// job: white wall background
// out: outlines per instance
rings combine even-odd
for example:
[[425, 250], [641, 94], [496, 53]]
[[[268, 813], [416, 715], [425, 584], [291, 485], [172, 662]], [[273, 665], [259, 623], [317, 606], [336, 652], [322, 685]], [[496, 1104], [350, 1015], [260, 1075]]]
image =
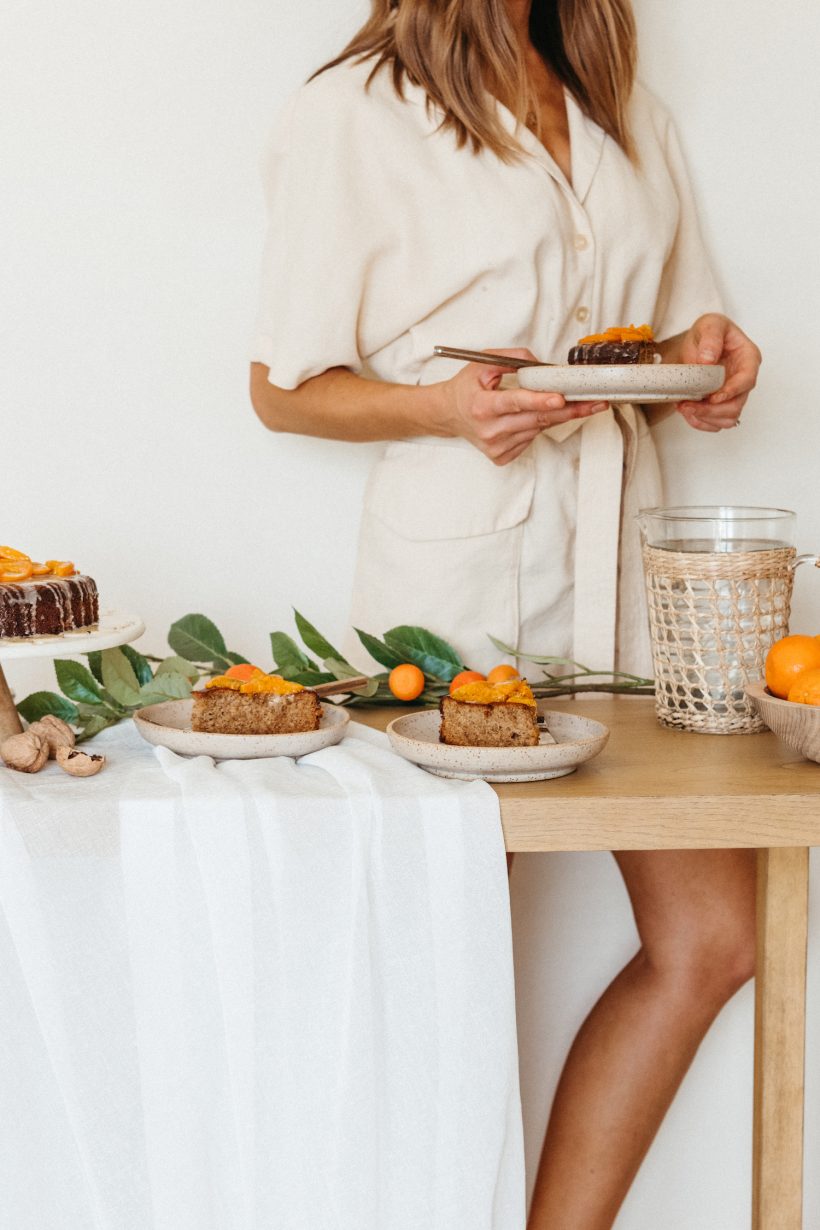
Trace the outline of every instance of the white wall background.
[[[248, 408], [246, 359], [264, 220], [258, 169], [264, 138], [284, 97], [350, 33], [367, 7], [364, 0], [145, 1], [137, 6], [86, 0], [12, 2], [5, 7], [0, 89], [0, 152], [6, 185], [0, 199], [1, 340], [0, 539], [39, 554], [75, 558], [100, 580], [107, 602], [142, 613], [149, 627], [142, 647], [161, 650], [169, 622], [191, 609], [207, 612], [222, 627], [231, 646], [266, 661], [268, 630], [289, 627], [294, 603], [334, 639], [343, 633], [359, 503], [370, 449], [267, 435]], [[813, 366], [820, 320], [817, 138], [820, 86], [816, 70], [820, 9], [812, 0], [724, 0], [671, 5], [637, 0], [644, 78], [677, 115], [727, 305], [766, 352], [762, 378], [739, 431], [708, 437], [671, 422], [661, 436], [670, 497], [688, 501], [774, 503], [798, 510], [800, 548], [820, 550], [819, 424]], [[628, 905], [610, 856], [520, 857], [513, 876], [524, 1104], [531, 1172], [563, 1053], [589, 1005], [635, 945]], [[705, 1044], [618, 1222], [619, 1230], [736, 1230], [748, 1224], [753, 995], [747, 989], [727, 1009]], [[807, 1157], [820, 1149], [820, 1019], [810, 1018]], [[820, 575], [799, 575], [794, 630], [820, 631]], [[7, 673], [20, 693], [52, 683], [49, 666], [18, 664]], [[809, 1160], [807, 1225], [820, 1225], [820, 1182]], [[810, 967], [812, 1004], [820, 975], [819, 922], [814, 918]]]

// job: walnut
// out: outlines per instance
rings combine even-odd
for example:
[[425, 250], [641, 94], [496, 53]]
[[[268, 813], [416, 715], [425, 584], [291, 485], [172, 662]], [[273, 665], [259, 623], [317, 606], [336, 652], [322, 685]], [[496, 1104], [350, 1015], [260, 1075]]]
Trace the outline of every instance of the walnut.
[[49, 750], [49, 756], [55, 759], [57, 751], [60, 747], [74, 748], [76, 740], [75, 733], [67, 723], [55, 715], [47, 714], [41, 719], [33, 723], [28, 727], [28, 731], [39, 736], [47, 742]]
[[78, 777], [87, 777], [98, 773], [103, 767], [105, 763], [105, 757], [101, 755], [91, 754], [65, 746], [57, 748], [56, 758], [58, 765], [71, 775]]
[[31, 773], [39, 772], [49, 758], [49, 746], [47, 741], [36, 733], [26, 732], [8, 737], [0, 746], [0, 754], [8, 767], [20, 771]]

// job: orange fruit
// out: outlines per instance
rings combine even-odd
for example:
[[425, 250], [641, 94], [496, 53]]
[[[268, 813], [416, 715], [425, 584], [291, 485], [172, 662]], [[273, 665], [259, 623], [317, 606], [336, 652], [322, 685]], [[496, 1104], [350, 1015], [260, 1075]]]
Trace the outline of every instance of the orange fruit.
[[246, 682], [265, 673], [261, 669], [248, 663], [232, 665], [225, 673], [223, 677], [240, 680]]
[[496, 666], [488, 673], [486, 678], [488, 683], [495, 684], [520, 679], [520, 674], [512, 665], [504, 663]]
[[787, 696], [788, 700], [797, 703], [820, 706], [820, 669], [815, 668], [802, 672], [792, 685]]
[[820, 668], [820, 638], [804, 635], [793, 635], [782, 638], [773, 644], [768, 653], [765, 665], [765, 678], [768, 689], [774, 695], [782, 699], [786, 699], [792, 686], [802, 672]]
[[425, 678], [423, 673], [415, 664], [405, 663], [394, 668], [390, 673], [388, 681], [390, 690], [397, 699], [404, 701], [411, 701], [415, 699], [423, 692], [425, 685]]
[[464, 670], [457, 674], [450, 683], [449, 688], [449, 693], [451, 696], [456, 689], [467, 684], [485, 681], [485, 676], [479, 672], [468, 670]]
[[0, 582], [19, 582], [27, 580], [31, 576], [33, 571], [31, 561], [25, 560], [0, 560]]

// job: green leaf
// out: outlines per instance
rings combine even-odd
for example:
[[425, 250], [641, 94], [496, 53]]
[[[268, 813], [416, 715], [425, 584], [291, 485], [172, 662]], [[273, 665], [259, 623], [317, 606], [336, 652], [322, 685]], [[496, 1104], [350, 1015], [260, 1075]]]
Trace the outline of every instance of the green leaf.
[[356, 628], [356, 633], [364, 647], [373, 659], [391, 671], [395, 666], [401, 665], [403, 660], [382, 641], [368, 633]]
[[212, 662], [217, 669], [224, 669], [229, 665], [229, 659], [223, 637], [212, 621], [202, 614], [187, 614], [171, 625], [168, 636], [169, 645], [177, 655], [192, 662], [203, 661]]
[[[335, 679], [339, 680], [341, 685], [352, 676], [349, 664], [329, 657], [324, 663]], [[369, 697], [375, 694], [378, 688], [378, 681], [370, 678], [367, 683], [353, 689], [346, 689], [340, 685], [340, 692], [350, 691], [363, 697]], [[354, 672], [354, 674], [361, 674], [361, 672]]]
[[86, 655], [92, 675], [101, 684], [103, 683], [101, 663], [101, 651], [91, 651]]
[[358, 673], [355, 668], [345, 661], [341, 653], [330, 644], [298, 611], [294, 610], [294, 617], [300, 635], [305, 645], [322, 660], [331, 659], [342, 662], [349, 668], [351, 674]]
[[168, 673], [176, 673], [181, 674], [194, 683], [199, 679], [200, 673], [197, 667], [191, 662], [179, 656], [170, 656], [159, 663], [153, 677], [149, 671], [148, 678], [139, 680], [141, 684], [151, 683], [155, 677]]
[[191, 681], [184, 675], [177, 672], [169, 671], [155, 677], [152, 682], [144, 685], [139, 692], [137, 703], [143, 706], [158, 703], [166, 700], [185, 699], [191, 695]]
[[102, 651], [101, 665], [104, 686], [116, 702], [127, 707], [132, 707], [139, 702], [140, 685], [132, 665], [119, 647]]
[[125, 715], [125, 710], [115, 712], [103, 703], [92, 705], [78, 703], [76, 707], [80, 718], [96, 716], [104, 716], [113, 720], [119, 720], [120, 717]]
[[145, 657], [129, 645], [122, 645], [121, 650], [131, 665], [140, 685], [150, 681], [152, 677], [152, 672], [150, 664], [146, 657]]
[[583, 671], [587, 669], [580, 664], [570, 659], [558, 656], [538, 655], [528, 654], [516, 647], [510, 646], [488, 634], [489, 638], [495, 647], [508, 656], [517, 657], [536, 664], [547, 665], [574, 666]]
[[423, 628], [411, 626], [399, 626], [384, 633], [384, 640], [391, 650], [401, 656], [401, 661], [414, 663], [427, 674], [448, 682], [464, 669], [464, 665], [454, 649], [445, 641]]
[[116, 723], [119, 720], [113, 716], [92, 716], [80, 720], [81, 733], [77, 736], [77, 743], [80, 744], [91, 738], [104, 729]]
[[226, 656], [230, 663], [235, 664], [246, 664], [250, 661], [243, 656], [233, 651], [226, 651]]
[[283, 632], [276, 632], [270, 634], [271, 645], [274, 662], [279, 673], [288, 678], [301, 671], [309, 670], [318, 671], [318, 665], [304, 654], [292, 638]]
[[289, 681], [302, 684], [303, 686], [312, 687], [321, 683], [332, 682], [337, 677], [329, 672], [324, 672], [316, 670], [309, 670], [294, 674], [289, 677]]
[[31, 722], [36, 721], [48, 714], [52, 714], [61, 718], [68, 723], [76, 724], [79, 717], [78, 710], [70, 701], [55, 693], [48, 691], [41, 691], [30, 694], [17, 704], [17, 709], [26, 721]]
[[103, 702], [103, 692], [95, 679], [88, 669], [81, 664], [70, 660], [55, 659], [54, 664], [58, 684], [62, 692], [72, 700], [88, 704], [97, 704]]

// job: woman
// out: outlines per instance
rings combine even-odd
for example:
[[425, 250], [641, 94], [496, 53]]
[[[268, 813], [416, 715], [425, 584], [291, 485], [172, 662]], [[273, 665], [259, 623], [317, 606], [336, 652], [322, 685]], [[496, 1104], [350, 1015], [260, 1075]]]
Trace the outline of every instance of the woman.
[[[560, 395], [509, 388], [504, 366], [454, 365], [431, 357], [437, 343], [507, 351], [561, 363], [579, 336], [614, 324], [652, 322], [666, 362], [724, 363], [727, 381], [711, 399], [676, 406], [692, 428], [713, 433], [736, 425], [761, 360], [754, 344], [722, 313], [703, 248], [674, 131], [664, 110], [634, 79], [635, 35], [629, 0], [374, 0], [370, 19], [341, 55], [297, 94], [279, 127], [268, 172], [270, 223], [252, 385], [253, 407], [268, 428], [347, 440], [389, 442], [372, 475], [365, 498], [352, 623], [379, 632], [397, 623], [423, 623], [453, 640], [470, 666], [480, 668], [494, 657], [486, 632], [538, 651], [569, 655], [599, 669], [649, 670], [634, 512], [660, 501], [658, 471], [646, 413], [640, 407], [566, 403]], [[641, 949], [599, 1000], [573, 1044], [553, 1106], [530, 1215], [530, 1230], [595, 1230], [610, 1226], [701, 1039], [722, 1005], [753, 972], [753, 866], [747, 851], [617, 854], [641, 938]]]

